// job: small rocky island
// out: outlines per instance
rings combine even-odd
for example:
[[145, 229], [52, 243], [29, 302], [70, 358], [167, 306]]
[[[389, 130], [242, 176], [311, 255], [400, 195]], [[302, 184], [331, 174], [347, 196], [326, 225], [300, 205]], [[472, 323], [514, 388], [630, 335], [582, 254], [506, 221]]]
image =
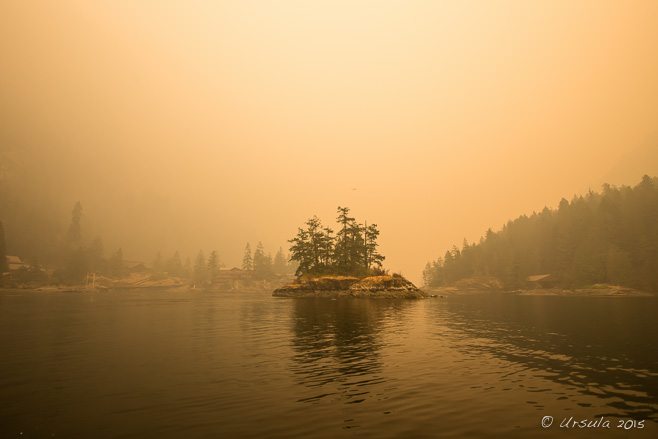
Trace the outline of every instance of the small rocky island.
[[361, 279], [350, 276], [326, 276], [315, 278], [301, 278], [274, 291], [272, 296], [279, 297], [310, 297], [333, 298], [393, 298], [416, 299], [435, 297], [418, 289], [415, 285], [400, 275], [390, 275], [372, 276]]
[[435, 297], [422, 291], [399, 274], [390, 275], [381, 267], [385, 257], [378, 252], [377, 236], [380, 234], [376, 224], [360, 223], [349, 216], [350, 208], [338, 206], [337, 211], [338, 232], [334, 235], [332, 229], [323, 226], [319, 218], [314, 216], [305, 223], [305, 227], [299, 228], [297, 236], [289, 240], [291, 254], [290, 259], [299, 263], [296, 273], [298, 277], [294, 282], [274, 290], [273, 297], [311, 297], [334, 298], [342, 297], [351, 298], [406, 298], [411, 299]]

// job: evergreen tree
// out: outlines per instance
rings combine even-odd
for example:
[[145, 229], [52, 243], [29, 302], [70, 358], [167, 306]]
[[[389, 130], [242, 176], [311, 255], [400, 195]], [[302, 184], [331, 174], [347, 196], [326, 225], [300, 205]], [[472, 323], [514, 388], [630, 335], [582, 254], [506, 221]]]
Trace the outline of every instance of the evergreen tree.
[[379, 254], [377, 250], [378, 245], [377, 238], [380, 233], [377, 228], [377, 224], [372, 224], [365, 228], [365, 265], [368, 270], [373, 266], [381, 267], [385, 257]]
[[197, 283], [203, 284], [207, 282], [208, 278], [207, 263], [204, 254], [202, 250], [200, 250], [195, 261], [194, 265], [193, 280], [196, 286]]
[[253, 263], [254, 277], [257, 279], [264, 279], [270, 276], [272, 271], [272, 266], [271, 255], [269, 258], [265, 255], [263, 246], [261, 241], [259, 242], [253, 256]]
[[210, 255], [207, 262], [208, 278], [211, 284], [219, 268], [219, 258], [217, 250], [213, 250]]
[[333, 235], [333, 229], [326, 227], [322, 230], [324, 231], [319, 236], [319, 256], [320, 264], [324, 267], [329, 267], [333, 265], [334, 259], [333, 259], [335, 251], [334, 247], [335, 243], [335, 239]]
[[348, 265], [349, 269], [345, 274], [359, 275], [364, 273], [366, 269], [366, 261], [365, 257], [366, 253], [364, 237], [364, 227], [363, 227], [355, 221], [352, 221], [348, 230]]
[[71, 220], [66, 237], [66, 245], [63, 250], [64, 268], [64, 274], [62, 280], [68, 283], [76, 283], [81, 281], [90, 269], [89, 256], [87, 249], [83, 248], [82, 243], [81, 229], [82, 205], [78, 200], [74, 206], [72, 211]]
[[253, 262], [250, 244], [248, 242], [245, 247], [243, 259], [242, 269], [245, 271], [251, 271], [253, 268]]
[[309, 272], [313, 266], [312, 263], [311, 249], [310, 242], [308, 238], [308, 232], [305, 230], [299, 227], [297, 236], [290, 240], [291, 246], [290, 248], [291, 254], [290, 260], [299, 263], [294, 275], [300, 276]]
[[430, 286], [434, 286], [445, 285], [445, 280], [442, 269], [443, 265], [443, 258], [438, 257], [436, 261], [431, 265], [434, 271], [431, 280]]
[[284, 250], [280, 247], [275, 256], [273, 262], [273, 270], [274, 274], [281, 276], [286, 274], [287, 270], [287, 263], [283, 251]]
[[323, 227], [317, 215], [305, 222], [307, 226], [306, 233], [308, 240], [308, 256], [313, 267], [320, 269], [330, 264], [333, 250], [333, 237], [331, 236], [332, 230]]
[[82, 241], [81, 229], [82, 207], [81, 203], [79, 201], [73, 206], [71, 221], [67, 235], [67, 242], [70, 246], [79, 247]]
[[337, 221], [340, 228], [336, 236], [335, 255], [335, 261], [336, 265], [342, 272], [347, 273], [349, 272], [351, 267], [350, 254], [351, 253], [349, 232], [352, 224], [356, 220], [353, 218], [348, 216], [350, 209], [346, 207], [339, 207], [337, 209], [338, 214]]
[[432, 266], [430, 262], [427, 262], [422, 274], [423, 281], [423, 285], [426, 286], [431, 286], [432, 282], [433, 275]]

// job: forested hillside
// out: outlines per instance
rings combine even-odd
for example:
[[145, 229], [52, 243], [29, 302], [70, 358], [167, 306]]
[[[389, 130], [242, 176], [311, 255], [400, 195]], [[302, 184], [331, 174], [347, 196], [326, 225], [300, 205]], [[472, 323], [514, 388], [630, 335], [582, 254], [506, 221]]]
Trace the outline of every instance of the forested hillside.
[[491, 276], [499, 278], [507, 289], [521, 288], [527, 285], [526, 280], [531, 275], [550, 274], [562, 287], [577, 287], [600, 283], [620, 285], [651, 291], [658, 291], [658, 178], [646, 176], [635, 187], [603, 185], [602, 192], [590, 191], [587, 195], [574, 197], [570, 202], [562, 198], [557, 209], [544, 208], [541, 212], [511, 220], [497, 233], [489, 229], [477, 244], [469, 244], [465, 241], [461, 249], [455, 246], [433, 262], [428, 262], [423, 273], [425, 284], [429, 286], [449, 285], [461, 279]]

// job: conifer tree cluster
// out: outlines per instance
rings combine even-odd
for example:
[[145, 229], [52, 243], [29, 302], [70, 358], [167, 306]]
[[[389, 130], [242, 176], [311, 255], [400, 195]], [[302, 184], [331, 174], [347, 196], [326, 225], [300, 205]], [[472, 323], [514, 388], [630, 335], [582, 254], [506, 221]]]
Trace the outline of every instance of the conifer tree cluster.
[[637, 288], [648, 291], [658, 291], [658, 180], [645, 175], [639, 184], [633, 187], [624, 186], [620, 188], [604, 184], [601, 193], [591, 191], [585, 196], [574, 197], [571, 202], [562, 199], [557, 210], [545, 208], [529, 217], [525, 215], [507, 223], [498, 233], [489, 229], [479, 243], [469, 245], [465, 240], [461, 250], [455, 246], [441, 257], [427, 264], [423, 273], [425, 284], [429, 286], [449, 285], [461, 279], [494, 276], [501, 280], [506, 288], [523, 288], [529, 275], [550, 274], [564, 287], [579, 287], [600, 283], [607, 283]]
[[[164, 277], [164, 275], [185, 278], [192, 278], [193, 274], [191, 261], [188, 256], [184, 265], [178, 251], [175, 251], [172, 256], [165, 260], [163, 258], [161, 252], [158, 252], [153, 262], [153, 271], [155, 275]], [[199, 253], [202, 253], [201, 249]]]
[[[188, 257], [184, 266], [177, 250], [172, 257], [163, 265], [167, 275], [191, 279], [195, 285], [203, 285], [212, 283], [216, 277], [220, 268], [224, 266], [217, 251], [214, 249], [206, 259], [203, 249], [199, 251], [193, 265]], [[158, 259], [160, 258], [160, 254], [158, 254]], [[154, 267], [158, 264], [154, 263]]]
[[[64, 241], [60, 248], [60, 257], [63, 264], [53, 272], [51, 280], [55, 283], [71, 284], [82, 282], [88, 273], [96, 273], [115, 278], [121, 278], [127, 274], [124, 262], [122, 249], [120, 248], [108, 258], [104, 257], [104, 251], [102, 239], [98, 236], [87, 245], [83, 238], [81, 222], [83, 217], [83, 206], [78, 200], [72, 210], [69, 228]], [[24, 281], [33, 280], [46, 281], [47, 275], [36, 267], [36, 262], [32, 262], [32, 276], [16, 276]], [[33, 261], [38, 261], [36, 255]]]
[[330, 228], [323, 226], [317, 215], [306, 221], [305, 228], [299, 228], [297, 236], [290, 240], [291, 245], [290, 249], [291, 255], [290, 259], [299, 263], [296, 273], [297, 276], [308, 274], [320, 275], [325, 274], [335, 274], [361, 276], [370, 274], [372, 268], [381, 268], [384, 257], [378, 253], [377, 238], [379, 234], [376, 224], [362, 225], [349, 215], [349, 208], [339, 206], [337, 210], [338, 214], [337, 220], [338, 230], [334, 237], [334, 231]]
[[251, 247], [249, 243], [246, 244], [243, 259], [242, 269], [247, 272], [250, 272], [252, 277], [258, 280], [267, 279], [276, 276], [283, 276], [294, 270], [288, 263], [281, 247], [280, 247], [273, 259], [271, 253], [266, 254], [262, 242], [259, 241], [255, 250], [252, 255]]

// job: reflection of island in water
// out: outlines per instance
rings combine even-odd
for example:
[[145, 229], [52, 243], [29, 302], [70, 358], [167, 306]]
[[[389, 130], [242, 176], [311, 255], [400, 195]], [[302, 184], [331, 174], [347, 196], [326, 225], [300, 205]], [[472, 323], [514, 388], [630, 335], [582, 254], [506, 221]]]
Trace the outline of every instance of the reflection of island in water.
[[[549, 297], [539, 298], [480, 296], [446, 303], [447, 315], [443, 322], [451, 331], [451, 336], [460, 349], [472, 356], [486, 353], [522, 366], [524, 370], [573, 389], [572, 394], [559, 396], [559, 400], [578, 399], [578, 395], [603, 399], [608, 411], [600, 415], [658, 420], [658, 349], [656, 344], [658, 301], [651, 299], [633, 299], [629, 300]], [[501, 373], [500, 382], [513, 383], [519, 378], [516, 373]], [[586, 403], [577, 402], [579, 406], [588, 407]]]
[[311, 396], [299, 400], [303, 402], [315, 402], [327, 397], [335, 401], [345, 399], [345, 403], [359, 403], [364, 401], [369, 393], [367, 386], [383, 382], [381, 354], [383, 331], [387, 321], [399, 322], [404, 309], [409, 306], [408, 302], [401, 301], [350, 299], [329, 300], [323, 299], [300, 299], [294, 301], [294, 307], [292, 328], [293, 334], [292, 346], [294, 351], [292, 370], [301, 385], [311, 389], [318, 388]]

